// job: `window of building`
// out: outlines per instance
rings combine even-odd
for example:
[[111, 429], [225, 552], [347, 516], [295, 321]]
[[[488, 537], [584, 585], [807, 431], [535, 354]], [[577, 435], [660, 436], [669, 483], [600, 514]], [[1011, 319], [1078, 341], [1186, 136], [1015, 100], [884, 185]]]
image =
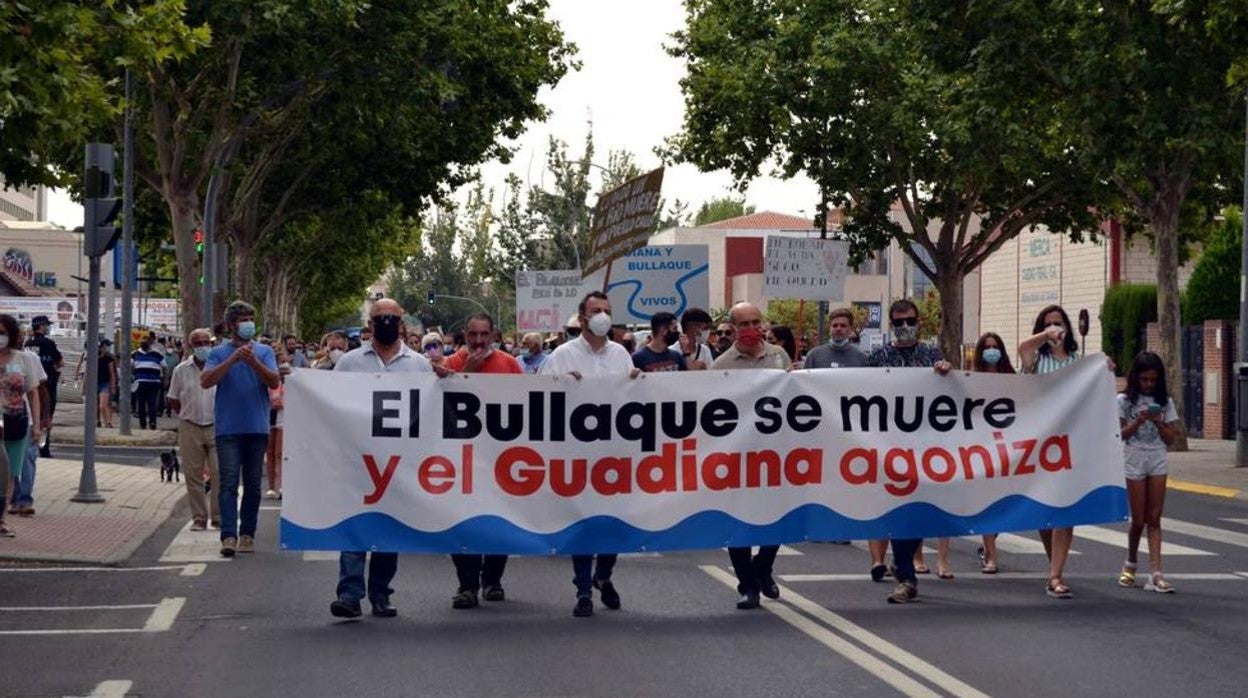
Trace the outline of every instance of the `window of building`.
[[[913, 260], [907, 257], [906, 263], [909, 280], [910, 296], [914, 298], [923, 298], [934, 285], [932, 282]], [[926, 249], [916, 245], [912, 248], [919, 258], [929, 267], [934, 266], [930, 255]]]

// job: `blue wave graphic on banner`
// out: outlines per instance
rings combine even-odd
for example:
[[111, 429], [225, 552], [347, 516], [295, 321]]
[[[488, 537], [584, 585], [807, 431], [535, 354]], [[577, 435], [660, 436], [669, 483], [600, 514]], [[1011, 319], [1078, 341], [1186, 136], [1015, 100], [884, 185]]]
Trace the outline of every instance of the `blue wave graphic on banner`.
[[281, 519], [281, 546], [291, 550], [376, 550], [418, 553], [498, 553], [543, 555], [700, 549], [819, 540], [938, 537], [1027, 530], [1121, 521], [1128, 516], [1125, 486], [1102, 486], [1071, 505], [1062, 508], [1043, 504], [1023, 495], [1011, 495], [997, 501], [978, 514], [966, 516], [951, 514], [929, 503], [909, 503], [872, 520], [853, 520], [819, 504], [803, 504], [771, 524], [749, 524], [718, 510], [699, 512], [662, 531], [651, 531], [638, 528], [615, 517], [599, 516], [584, 519], [558, 532], [536, 534], [497, 516], [480, 516], [467, 519], [446, 530], [434, 532], [416, 530], [383, 513], [362, 513], [326, 529], [312, 529]]

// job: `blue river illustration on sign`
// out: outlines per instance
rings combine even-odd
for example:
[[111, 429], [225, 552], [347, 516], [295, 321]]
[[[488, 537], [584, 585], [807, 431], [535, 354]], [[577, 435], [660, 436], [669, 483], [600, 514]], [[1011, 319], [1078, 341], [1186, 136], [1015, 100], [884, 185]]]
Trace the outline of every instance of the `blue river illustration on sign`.
[[709, 304], [709, 276], [708, 247], [704, 245], [650, 245], [614, 261], [607, 293], [611, 298], [615, 319], [619, 321], [644, 323], [649, 321], [657, 312], [670, 312], [678, 316], [691, 307], [707, 308]]

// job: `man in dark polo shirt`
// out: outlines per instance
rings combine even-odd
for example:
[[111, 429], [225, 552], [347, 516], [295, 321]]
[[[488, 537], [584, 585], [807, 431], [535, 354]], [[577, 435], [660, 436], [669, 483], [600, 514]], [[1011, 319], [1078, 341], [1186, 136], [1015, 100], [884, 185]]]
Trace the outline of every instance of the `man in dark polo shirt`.
[[669, 312], [658, 312], [651, 317], [651, 335], [648, 342], [632, 354], [633, 365], [643, 372], [666, 372], [687, 370], [685, 358], [679, 350], [680, 331], [676, 316]]
[[[493, 348], [492, 343], [495, 333], [494, 320], [489, 314], [481, 313], [469, 316], [464, 329], [465, 346], [444, 360], [442, 374], [453, 372], [495, 374], [523, 374], [523, 370], [518, 361], [505, 351]], [[505, 601], [505, 592], [500, 582], [509, 556], [498, 554], [452, 554], [452, 560], [456, 569], [459, 585], [451, 606], [456, 609], [470, 609], [479, 606], [478, 594], [482, 592], [486, 601]]]

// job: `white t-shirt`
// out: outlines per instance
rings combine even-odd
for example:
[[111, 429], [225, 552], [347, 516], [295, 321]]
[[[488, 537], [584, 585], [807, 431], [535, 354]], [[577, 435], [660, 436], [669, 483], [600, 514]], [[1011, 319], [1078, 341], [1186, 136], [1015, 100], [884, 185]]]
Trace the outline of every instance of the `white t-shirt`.
[[549, 356], [539, 371], [539, 375], [561, 375], [576, 371], [584, 377], [610, 375], [629, 375], [633, 368], [632, 358], [623, 346], [608, 340], [600, 351], [595, 352], [582, 336], [558, 346]]
[[[1166, 446], [1155, 424], [1146, 420], [1126, 442], [1125, 447], [1126, 458], [1130, 459], [1133, 451], [1165, 453]], [[1118, 394], [1117, 399], [1120, 419], [1130, 422], [1138, 416], [1148, 411], [1150, 405], [1156, 402], [1152, 397], [1142, 395], [1137, 398], [1134, 404], [1130, 403], [1126, 394]], [[1179, 420], [1173, 401], [1168, 399], [1162, 411], [1162, 422], [1168, 424]]]

